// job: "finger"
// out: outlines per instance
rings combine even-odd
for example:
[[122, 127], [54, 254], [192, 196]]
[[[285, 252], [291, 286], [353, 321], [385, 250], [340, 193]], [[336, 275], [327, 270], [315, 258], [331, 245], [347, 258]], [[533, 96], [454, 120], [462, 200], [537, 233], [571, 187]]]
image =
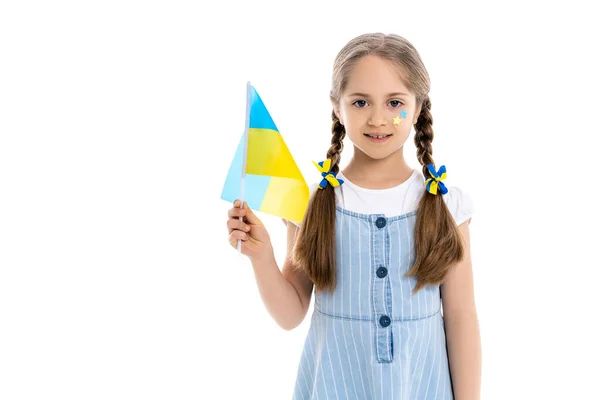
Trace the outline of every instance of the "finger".
[[247, 214], [248, 210], [247, 208], [241, 208], [235, 207], [228, 210], [228, 217], [231, 218], [238, 218], [238, 220], [240, 216], [244, 216]]
[[238, 230], [247, 232], [250, 230], [250, 226], [236, 218], [232, 218], [227, 221], [227, 226], [230, 233], [234, 230]]
[[237, 244], [238, 240], [246, 241], [248, 238], [247, 234], [243, 232], [238, 230], [235, 230], [230, 233], [229, 238], [229, 242], [232, 246], [237, 247]]
[[246, 222], [251, 225], [262, 225], [261, 221], [260, 220], [254, 213], [252, 209], [248, 208], [247, 209], [247, 204], [245, 201], [243, 210], [246, 210], [245, 219], [246, 217]]

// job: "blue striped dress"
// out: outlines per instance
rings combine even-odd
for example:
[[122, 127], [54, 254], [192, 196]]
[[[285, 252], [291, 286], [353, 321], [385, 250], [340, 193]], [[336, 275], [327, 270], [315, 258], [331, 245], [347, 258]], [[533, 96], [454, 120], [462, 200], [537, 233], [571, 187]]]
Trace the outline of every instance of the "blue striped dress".
[[403, 276], [415, 262], [413, 243], [416, 210], [397, 216], [387, 217], [383, 214], [361, 214], [336, 205], [337, 285], [334, 294], [315, 292], [314, 307], [299, 363], [293, 395], [294, 400], [322, 399], [382, 400], [435, 399], [453, 399], [439, 286], [427, 286], [414, 295], [410, 294], [416, 283], [415, 278]]

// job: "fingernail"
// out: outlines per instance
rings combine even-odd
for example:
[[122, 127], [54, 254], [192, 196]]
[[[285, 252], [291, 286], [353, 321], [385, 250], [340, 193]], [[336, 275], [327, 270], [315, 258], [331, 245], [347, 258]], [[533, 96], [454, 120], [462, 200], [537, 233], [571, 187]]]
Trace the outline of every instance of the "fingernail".
[[238, 206], [239, 204], [239, 200], [235, 200], [234, 202], [234, 206]]
[[250, 227], [246, 225], [245, 228], [246, 231], [249, 231], [250, 229]]

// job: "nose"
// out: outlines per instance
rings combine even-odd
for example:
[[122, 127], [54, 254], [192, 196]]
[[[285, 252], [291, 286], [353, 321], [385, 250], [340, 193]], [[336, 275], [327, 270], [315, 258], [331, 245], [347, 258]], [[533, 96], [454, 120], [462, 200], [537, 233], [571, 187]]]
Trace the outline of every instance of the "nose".
[[375, 127], [378, 127], [387, 125], [387, 121], [386, 121], [384, 112], [379, 108], [377, 107], [373, 107], [373, 112], [372, 112], [368, 121], [368, 124]]

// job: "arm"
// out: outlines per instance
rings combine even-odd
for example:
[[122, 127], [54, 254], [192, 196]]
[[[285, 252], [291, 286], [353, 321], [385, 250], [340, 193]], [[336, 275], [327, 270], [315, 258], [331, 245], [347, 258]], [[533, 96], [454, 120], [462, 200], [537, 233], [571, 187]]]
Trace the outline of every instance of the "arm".
[[293, 223], [287, 222], [287, 252], [282, 272], [280, 270], [272, 253], [263, 259], [253, 259], [252, 264], [260, 294], [264, 304], [270, 314], [279, 326], [286, 330], [291, 330], [297, 327], [304, 319], [309, 306], [313, 288], [313, 283], [303, 271], [295, 271], [295, 265], [289, 260], [294, 245], [298, 228]]
[[441, 287], [443, 312], [447, 341], [449, 362], [455, 398], [459, 400], [480, 400], [481, 364], [481, 347], [479, 326], [474, 299], [474, 289], [470, 250], [469, 221], [458, 226], [465, 244], [465, 256], [461, 262], [449, 270], [448, 274]]

